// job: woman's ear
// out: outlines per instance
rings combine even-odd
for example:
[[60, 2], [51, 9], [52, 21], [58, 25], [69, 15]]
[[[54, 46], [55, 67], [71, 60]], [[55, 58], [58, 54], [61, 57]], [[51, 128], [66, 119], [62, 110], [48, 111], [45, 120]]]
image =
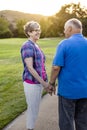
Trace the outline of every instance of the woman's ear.
[[30, 37], [31, 32], [27, 32]]

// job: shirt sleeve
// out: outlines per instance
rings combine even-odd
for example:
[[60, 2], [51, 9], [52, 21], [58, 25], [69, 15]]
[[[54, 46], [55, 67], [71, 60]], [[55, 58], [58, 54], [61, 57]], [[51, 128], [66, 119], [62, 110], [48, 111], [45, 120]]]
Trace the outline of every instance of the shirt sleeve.
[[64, 66], [64, 54], [65, 50], [64, 52], [65, 48], [64, 43], [62, 41], [57, 47], [55, 55], [53, 61], [53, 66]]
[[34, 57], [34, 51], [33, 46], [29, 45], [24, 45], [21, 50], [21, 54], [23, 61], [25, 58]]

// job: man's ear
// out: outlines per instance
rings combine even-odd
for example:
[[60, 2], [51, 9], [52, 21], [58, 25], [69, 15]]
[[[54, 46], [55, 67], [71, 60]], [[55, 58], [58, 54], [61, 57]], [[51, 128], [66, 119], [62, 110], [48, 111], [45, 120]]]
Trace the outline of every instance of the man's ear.
[[73, 31], [72, 30], [72, 26], [69, 26], [68, 29], [69, 32]]

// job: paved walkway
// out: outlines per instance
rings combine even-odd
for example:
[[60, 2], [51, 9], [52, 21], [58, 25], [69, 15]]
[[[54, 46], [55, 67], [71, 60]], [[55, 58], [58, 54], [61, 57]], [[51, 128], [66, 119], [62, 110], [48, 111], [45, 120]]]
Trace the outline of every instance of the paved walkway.
[[[59, 130], [58, 125], [58, 117], [57, 108], [58, 102], [57, 98], [58, 99], [56, 95], [51, 96], [47, 94], [48, 95], [44, 96], [41, 102], [40, 109], [37, 121], [36, 122], [35, 130]], [[26, 130], [26, 111], [24, 112], [10, 124], [5, 128], [2, 130]]]

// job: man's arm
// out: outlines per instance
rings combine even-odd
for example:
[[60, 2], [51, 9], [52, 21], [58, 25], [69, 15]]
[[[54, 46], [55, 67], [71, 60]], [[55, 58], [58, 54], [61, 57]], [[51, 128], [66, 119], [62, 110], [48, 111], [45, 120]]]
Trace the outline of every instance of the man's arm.
[[55, 85], [56, 79], [60, 71], [61, 67], [57, 66], [52, 66], [50, 78], [49, 85], [48, 89], [49, 88], [50, 91], [51, 89], [50, 95], [52, 95], [53, 91], [55, 95], [56, 89], [56, 83]]
[[60, 71], [61, 67], [59, 66], [52, 66], [50, 78], [50, 82], [48, 82], [52, 85], [55, 85], [55, 82], [58, 75]]

